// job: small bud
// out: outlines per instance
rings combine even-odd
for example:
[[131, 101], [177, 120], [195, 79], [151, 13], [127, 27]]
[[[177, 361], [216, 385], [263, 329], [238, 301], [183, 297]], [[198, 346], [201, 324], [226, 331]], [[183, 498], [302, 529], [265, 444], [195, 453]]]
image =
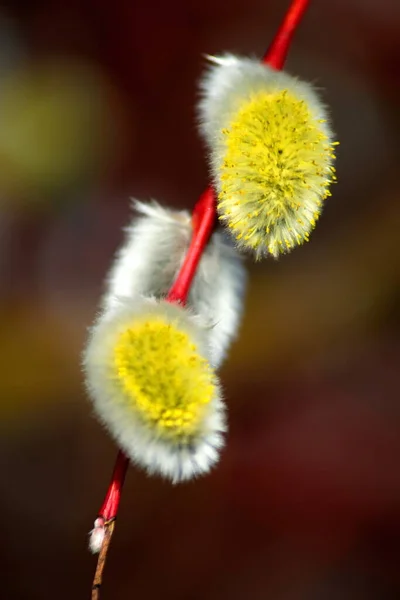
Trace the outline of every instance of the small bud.
[[329, 186], [336, 179], [332, 162], [335, 157], [333, 135], [328, 124], [326, 110], [311, 85], [300, 81], [283, 72], [275, 70], [254, 60], [229, 55], [214, 60], [214, 64], [201, 82], [203, 97], [199, 106], [201, 131], [210, 149], [211, 169], [218, 195], [218, 213], [240, 248], [250, 250], [259, 258], [269, 253], [275, 257], [308, 240], [322, 209], [323, 200], [330, 195]]
[[198, 317], [192, 316], [187, 309], [166, 302], [136, 297], [122, 301], [111, 311], [104, 312], [93, 328], [84, 356], [84, 365], [87, 387], [97, 413], [124, 452], [135, 462], [151, 473], [162, 475], [175, 483], [206, 472], [217, 462], [226, 427], [223, 402], [221, 398], [218, 379], [209, 362], [208, 334]]
[[104, 540], [105, 534], [104, 520], [101, 518], [97, 518], [94, 523], [94, 527], [91, 531], [89, 535], [89, 548], [92, 553], [96, 554], [100, 552]]

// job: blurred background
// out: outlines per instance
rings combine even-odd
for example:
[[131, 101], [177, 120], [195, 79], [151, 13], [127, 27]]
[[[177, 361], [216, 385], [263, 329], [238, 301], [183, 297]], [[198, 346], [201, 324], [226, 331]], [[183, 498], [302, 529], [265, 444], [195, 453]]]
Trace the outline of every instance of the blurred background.
[[[400, 598], [400, 406], [399, 381], [400, 218], [399, 149], [400, 3], [396, 0], [314, 0], [296, 36], [286, 70], [318, 84], [331, 108], [338, 139], [338, 182], [310, 242], [279, 261], [248, 262], [250, 277], [246, 312], [240, 336], [222, 372], [229, 412], [229, 442], [216, 471], [199, 481], [175, 487], [130, 469], [105, 575], [102, 599], [139, 598], [172, 600], [388, 600]], [[2, 598], [6, 600], [88, 599], [96, 560], [87, 551], [87, 537], [106, 490], [116, 452], [114, 444], [93, 418], [82, 385], [79, 356], [101, 292], [105, 273], [131, 214], [129, 198], [154, 199], [174, 207], [191, 207], [207, 183], [206, 157], [195, 128], [194, 105], [205, 53], [233, 52], [262, 56], [290, 0], [153, 0], [68, 0], [0, 1], [0, 403], [2, 476], [0, 485]]]

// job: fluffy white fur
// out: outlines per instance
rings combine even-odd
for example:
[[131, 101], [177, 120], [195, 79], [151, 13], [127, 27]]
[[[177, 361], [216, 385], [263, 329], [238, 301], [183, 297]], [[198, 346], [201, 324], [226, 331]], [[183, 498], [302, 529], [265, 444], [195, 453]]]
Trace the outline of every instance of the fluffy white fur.
[[137, 213], [130, 224], [125, 230], [126, 234], [125, 240], [118, 252], [107, 278], [107, 289], [102, 304], [107, 311], [119, 303], [119, 298], [128, 297], [137, 294], [148, 296], [162, 297], [166, 295], [182, 262], [190, 241], [192, 232], [190, 216], [187, 211], [177, 211], [164, 208], [155, 202], [146, 204], [138, 201], [134, 201], [134, 207]]
[[[316, 119], [328, 119], [325, 106], [321, 101], [312, 85], [296, 78], [283, 71], [277, 71], [255, 59], [235, 56], [230, 54], [217, 57], [208, 57], [212, 64], [200, 81], [201, 98], [198, 107], [198, 112], [200, 124], [200, 131], [210, 148], [211, 152], [216, 154], [211, 156], [212, 167], [220, 163], [224, 150], [222, 129], [226, 128], [244, 100], [265, 89], [276, 91], [286, 89], [298, 98], [305, 101], [309, 109]], [[321, 128], [328, 137], [332, 137], [329, 124], [321, 124]]]
[[[130, 298], [135, 295], [164, 297], [175, 279], [189, 246], [192, 234], [190, 214], [186, 211], [176, 211], [164, 208], [156, 203], [146, 204], [136, 201], [135, 207], [140, 216], [135, 218], [127, 229], [126, 239], [118, 253], [107, 280], [107, 289], [103, 302], [103, 309], [111, 310], [118, 305], [121, 298]], [[246, 281], [246, 273], [242, 260], [224, 233], [215, 231], [200, 262], [188, 299], [188, 307], [208, 324], [209, 338], [209, 345], [211, 349], [210, 361], [214, 368], [219, 367], [225, 356], [231, 342], [236, 336], [242, 314], [243, 300]]]
[[194, 312], [202, 317], [208, 325], [209, 329], [210, 362], [215, 368], [219, 367], [224, 359], [232, 341], [236, 337], [242, 315], [244, 296], [246, 284], [246, 273], [242, 259], [238, 255], [236, 250], [223, 232], [214, 232], [209, 244], [200, 262], [188, 299], [188, 305]]
[[89, 534], [89, 548], [92, 553], [95, 554], [99, 553], [102, 547], [104, 541], [105, 535], [105, 529], [103, 519], [97, 518], [94, 523], [94, 527]]
[[223, 434], [226, 429], [225, 411], [224, 404], [218, 389], [216, 395], [209, 405], [204, 420], [188, 446], [184, 446], [161, 439], [157, 435], [127, 404], [126, 398], [114, 378], [112, 369], [113, 351], [117, 336], [134, 320], [144, 314], [161, 315], [190, 336], [201, 355], [208, 359], [210, 356], [208, 334], [199, 317], [191, 315], [187, 309], [162, 301], [134, 296], [116, 301], [112, 310], [103, 311], [92, 329], [83, 359], [87, 388], [97, 414], [119, 445], [132, 461], [146, 469], [149, 474], [158, 474], [176, 483], [208, 472], [217, 461], [224, 442]]

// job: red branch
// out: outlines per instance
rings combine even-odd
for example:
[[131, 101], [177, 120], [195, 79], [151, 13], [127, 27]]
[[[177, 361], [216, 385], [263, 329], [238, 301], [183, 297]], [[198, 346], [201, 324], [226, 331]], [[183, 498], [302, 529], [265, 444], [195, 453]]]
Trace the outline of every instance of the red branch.
[[[192, 219], [193, 229], [193, 236], [185, 258], [177, 277], [170, 290], [166, 299], [170, 302], [185, 304], [198, 265], [212, 232], [215, 223], [216, 215], [215, 196], [212, 188], [208, 187], [203, 193], [194, 207]], [[97, 567], [92, 597], [99, 598], [103, 569], [114, 526], [114, 522], [118, 512], [123, 486], [129, 462], [125, 454], [119, 450], [110, 484], [98, 518], [99, 522], [97, 526], [105, 529], [105, 536]], [[309, 0], [293, 0], [273, 41], [263, 58], [263, 62], [278, 70], [282, 69], [295, 31], [309, 3]]]
[[110, 484], [102, 506], [99, 513], [99, 518], [103, 518], [106, 522], [116, 517], [118, 509], [123, 486], [129, 462], [129, 459], [119, 450], [115, 464]]
[[275, 36], [263, 58], [263, 63], [267, 64], [271, 67], [277, 70], [281, 70], [283, 67], [295, 32], [309, 4], [309, 0], [293, 0]]
[[170, 302], [185, 304], [187, 299], [191, 284], [196, 273], [197, 267], [209, 239], [215, 223], [216, 215], [215, 199], [213, 189], [209, 187], [205, 191], [201, 196], [194, 209], [192, 218], [193, 230], [193, 236], [184, 261], [177, 277], [168, 294], [166, 299]]

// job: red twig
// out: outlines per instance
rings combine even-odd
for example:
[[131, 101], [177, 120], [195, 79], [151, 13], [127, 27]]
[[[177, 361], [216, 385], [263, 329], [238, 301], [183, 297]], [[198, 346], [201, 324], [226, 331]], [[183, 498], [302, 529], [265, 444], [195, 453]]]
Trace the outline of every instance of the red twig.
[[123, 486], [129, 462], [129, 459], [119, 450], [115, 464], [110, 485], [109, 486], [105, 499], [99, 513], [99, 518], [102, 518], [106, 521], [116, 518]]
[[99, 600], [100, 596], [100, 592], [105, 564], [107, 558], [108, 550], [111, 540], [115, 524], [115, 519], [109, 522], [108, 521], [105, 531], [104, 539], [102, 545], [99, 555], [97, 565], [93, 582], [92, 587], [92, 600]]
[[[185, 304], [197, 267], [214, 227], [216, 215], [214, 190], [209, 186], [203, 193], [194, 207], [192, 219], [193, 229], [193, 236], [186, 256], [178, 275], [169, 292], [167, 298], [169, 302]], [[119, 506], [124, 482], [129, 462], [128, 458], [120, 451], [117, 457], [111, 481], [97, 520], [95, 528], [104, 529], [104, 538], [98, 560], [92, 591], [92, 600], [99, 600], [103, 572]], [[309, 3], [309, 0], [293, 0], [272, 43], [263, 58], [263, 62], [278, 70], [282, 69], [286, 58], [293, 35]]]
[[293, 36], [309, 4], [310, 0], [293, 0], [285, 15], [283, 20], [273, 40], [263, 58], [263, 62], [275, 69], [280, 70], [283, 68]]
[[203, 252], [207, 244], [214, 226], [216, 216], [214, 192], [212, 188], [208, 187], [202, 195], [194, 208], [192, 220], [193, 226], [193, 236], [184, 261], [177, 277], [168, 294], [166, 299], [170, 302], [185, 304], [190, 288]]

